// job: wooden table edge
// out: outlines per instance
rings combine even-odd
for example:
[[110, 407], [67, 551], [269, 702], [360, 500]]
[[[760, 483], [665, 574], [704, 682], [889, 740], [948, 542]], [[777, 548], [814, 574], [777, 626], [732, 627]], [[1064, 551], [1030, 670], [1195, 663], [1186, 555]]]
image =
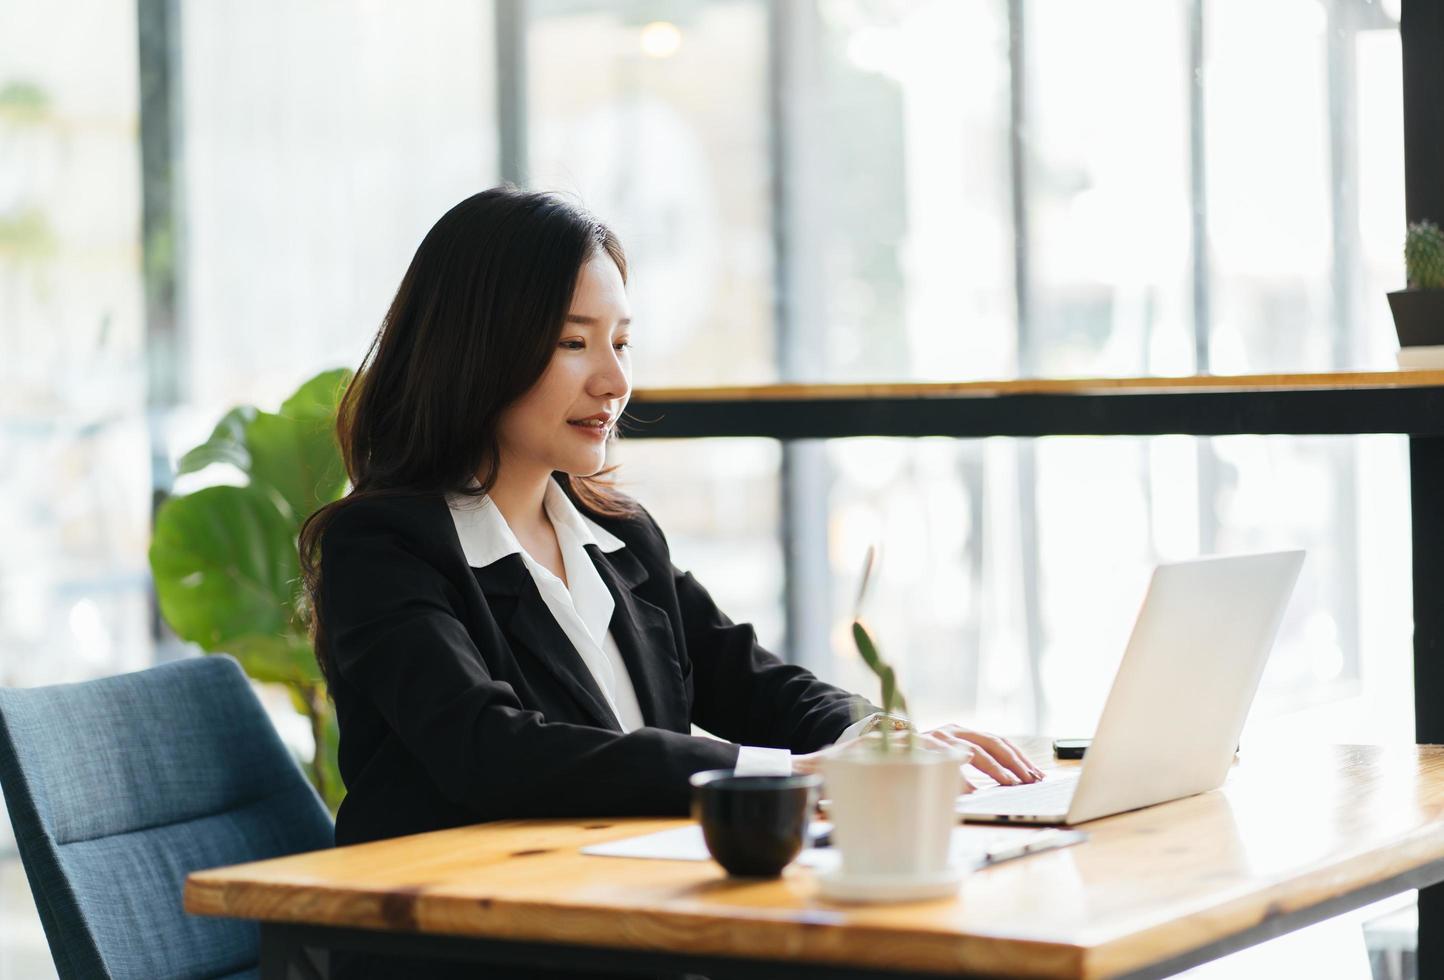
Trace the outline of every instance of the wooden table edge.
[[[617, 908], [604, 905], [537, 903], [507, 900], [502, 909], [505, 919], [520, 922], [540, 916], [548, 923], [545, 932], [512, 926], [495, 932], [445, 930], [430, 923], [447, 917], [448, 910], [464, 911], [474, 922], [477, 899], [432, 895], [425, 922], [387, 914], [385, 894], [351, 898], [348, 914], [300, 917], [287, 913], [287, 891], [315, 909], [316, 886], [268, 884], [266, 908], [230, 901], [230, 886], [204, 881], [205, 871], [187, 877], [184, 905], [189, 914], [253, 919], [258, 923], [316, 929], [358, 930], [398, 935], [505, 942], [553, 944], [648, 954], [691, 955], [782, 964], [787, 963], [965, 976], [961, 971], [976, 963], [990, 964], [983, 976], [1081, 978], [1088, 948], [1069, 943], [996, 935], [962, 935], [934, 930], [901, 932], [895, 927], [849, 924], [847, 947], [800, 943], [797, 938], [837, 924], [778, 916], [749, 917], [747, 953], [739, 953], [734, 943], [712, 940], [709, 934], [727, 932], [713, 913], [648, 909], [626, 909], [629, 920], [644, 920], [650, 934], [687, 936], [686, 945], [641, 941], [616, 929]], [[906, 959], [858, 960], [857, 945], [909, 949]], [[833, 909], [810, 909], [820, 919]], [[358, 917], [358, 906], [371, 906]]]

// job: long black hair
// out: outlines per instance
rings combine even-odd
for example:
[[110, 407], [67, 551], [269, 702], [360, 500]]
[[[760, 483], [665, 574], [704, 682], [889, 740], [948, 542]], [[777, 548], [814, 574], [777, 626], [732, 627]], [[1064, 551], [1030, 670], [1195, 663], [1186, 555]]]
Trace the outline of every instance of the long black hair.
[[[329, 676], [324, 647], [320, 547], [326, 528], [339, 510], [363, 498], [433, 492], [482, 495], [493, 487], [501, 465], [497, 430], [501, 413], [540, 380], [556, 348], [583, 264], [596, 255], [609, 257], [627, 282], [626, 256], [615, 234], [588, 211], [557, 196], [501, 186], [468, 197], [443, 214], [421, 242], [361, 365], [340, 401], [336, 433], [352, 488], [346, 496], [310, 514], [300, 532], [299, 549], [314, 648], [323, 673]], [[622, 516], [636, 513], [636, 504], [602, 480], [615, 466], [589, 477], [555, 473], [565, 493], [582, 509], [597, 515]]]

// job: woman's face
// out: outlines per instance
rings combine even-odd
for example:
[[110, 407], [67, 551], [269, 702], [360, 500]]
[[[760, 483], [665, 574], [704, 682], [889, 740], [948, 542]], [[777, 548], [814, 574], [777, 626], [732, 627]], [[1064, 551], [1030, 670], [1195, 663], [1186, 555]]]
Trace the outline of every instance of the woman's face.
[[503, 472], [534, 471], [543, 478], [554, 470], [587, 477], [605, 466], [606, 444], [631, 394], [630, 311], [621, 276], [612, 259], [599, 253], [583, 265], [567, 318], [549, 364], [538, 383], [502, 413], [498, 432]]

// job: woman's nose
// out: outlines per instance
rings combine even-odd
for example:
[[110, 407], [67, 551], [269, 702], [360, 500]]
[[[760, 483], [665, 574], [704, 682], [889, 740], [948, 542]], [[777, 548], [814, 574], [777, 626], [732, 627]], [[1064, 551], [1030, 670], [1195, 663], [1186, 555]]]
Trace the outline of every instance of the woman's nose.
[[625, 356], [610, 350], [604, 362], [593, 375], [593, 394], [599, 397], [623, 397], [630, 395], [630, 372], [621, 359]]

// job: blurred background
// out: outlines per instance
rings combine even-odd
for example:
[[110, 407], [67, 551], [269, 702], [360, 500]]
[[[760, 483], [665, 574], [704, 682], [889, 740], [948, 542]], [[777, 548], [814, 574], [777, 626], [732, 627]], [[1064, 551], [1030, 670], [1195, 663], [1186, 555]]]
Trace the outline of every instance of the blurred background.
[[[0, 685], [39, 685], [129, 670], [191, 652], [159, 623], [146, 558], [154, 506], [177, 487], [175, 462], [238, 403], [270, 409], [318, 370], [357, 365], [418, 242], [451, 204], [502, 179], [573, 195], [615, 227], [631, 255], [635, 386], [1259, 373], [1391, 368], [1396, 345], [1384, 293], [1403, 286], [1403, 141], [1398, 3], [1350, 0], [203, 0], [0, 0], [0, 636]], [[1049, 439], [627, 440], [613, 449], [622, 483], [666, 528], [677, 564], [694, 572], [733, 619], [755, 623], [763, 644], [832, 681], [877, 696], [845, 632], [866, 545], [884, 544], [868, 617], [920, 720], [1016, 732], [1090, 734], [1154, 563], [1206, 553], [1303, 546], [1310, 552], [1246, 734], [1413, 742], [1407, 446], [1402, 436]], [[5, 927], [0, 977], [50, 970], [38, 926]], [[0, 885], [11, 902], [29, 900], [6, 827], [0, 826]], [[300, 756], [310, 752], [305, 722], [274, 698], [278, 722]]]

